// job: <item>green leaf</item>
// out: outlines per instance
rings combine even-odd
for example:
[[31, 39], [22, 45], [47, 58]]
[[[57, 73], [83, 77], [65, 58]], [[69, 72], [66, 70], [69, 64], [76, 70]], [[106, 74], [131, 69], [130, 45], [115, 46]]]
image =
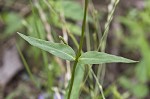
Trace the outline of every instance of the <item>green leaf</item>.
[[[75, 1], [72, 0], [72, 1], [67, 0], [63, 1], [59, 0], [55, 2], [55, 9], [56, 7], [58, 12], [62, 12], [63, 11], [64, 12], [64, 16], [69, 19], [71, 19], [75, 21], [79, 21], [83, 20], [84, 11], [81, 5]], [[87, 20], [92, 23], [92, 18], [89, 14]]]
[[[41, 20], [38, 15], [31, 15], [27, 17], [25, 21], [24, 19], [24, 26], [27, 28], [28, 32], [26, 32], [30, 35], [29, 36], [35, 37], [39, 37], [40, 35], [40, 39], [42, 39], [46, 38], [46, 34], [44, 26]], [[37, 31], [40, 33], [35, 33]], [[34, 27], [37, 26], [36, 28]]]
[[80, 36], [81, 34], [81, 27], [79, 27], [79, 26], [72, 23], [67, 22], [66, 24], [71, 33], [76, 34], [74, 35]]
[[83, 53], [79, 59], [79, 62], [83, 64], [96, 64], [111, 63], [117, 62], [124, 63], [133, 63], [137, 61], [135, 61], [121, 57], [113, 55], [108, 54], [106, 53], [94, 51], [88, 51], [90, 52]]
[[125, 76], [123, 76], [119, 78], [118, 81], [121, 86], [127, 89], [128, 89], [132, 88], [133, 84], [130, 79]]
[[12, 33], [16, 33], [15, 32], [23, 27], [21, 20], [22, 21], [21, 15], [20, 17], [17, 13], [12, 12], [10, 13], [1, 13], [2, 20], [3, 20], [6, 25], [6, 28], [4, 30], [4, 34], [2, 34], [0, 38], [4, 38], [4, 39], [12, 35], [14, 34]]
[[83, 15], [84, 13], [82, 8], [80, 4], [74, 1], [64, 1], [66, 2], [62, 2], [62, 4], [64, 11], [65, 17], [75, 20], [82, 20], [83, 19]]
[[147, 68], [146, 61], [144, 59], [140, 61], [137, 65], [135, 69], [135, 71], [136, 75], [135, 75], [139, 81], [145, 83], [149, 80], [148, 73], [149, 69]]
[[75, 53], [73, 49], [67, 45], [59, 43], [55, 43], [39, 39], [28, 36], [26, 36], [20, 33], [18, 33], [20, 36], [32, 45], [37, 47], [50, 53], [63, 59], [72, 61], [76, 58], [73, 57], [75, 57]]
[[[70, 96], [70, 99], [79, 99], [79, 94], [80, 94], [80, 87], [81, 87], [81, 84], [84, 76], [85, 67], [83, 66], [83, 64], [80, 64], [79, 63], [77, 64], [76, 71], [75, 71], [75, 78], [74, 78], [74, 83], [72, 88], [72, 91], [71, 91], [71, 96]], [[68, 93], [70, 91], [68, 89], [66, 95], [65, 95], [65, 99], [67, 99]], [[68, 87], [68, 88], [70, 88]], [[68, 85], [69, 86], [69, 85]]]
[[149, 94], [149, 90], [147, 85], [145, 84], [141, 84], [137, 83], [139, 84], [134, 84], [132, 87], [131, 91], [132, 91], [134, 95], [140, 99], [146, 99], [143, 97], [145, 97]]
[[144, 83], [145, 84], [141, 83], [137, 82], [139, 83], [131, 82], [131, 80], [124, 76], [122, 77], [118, 80], [121, 86], [123, 87], [132, 93], [137, 97], [140, 99], [144, 99], [144, 97], [148, 95], [148, 91], [149, 93], [147, 85]]

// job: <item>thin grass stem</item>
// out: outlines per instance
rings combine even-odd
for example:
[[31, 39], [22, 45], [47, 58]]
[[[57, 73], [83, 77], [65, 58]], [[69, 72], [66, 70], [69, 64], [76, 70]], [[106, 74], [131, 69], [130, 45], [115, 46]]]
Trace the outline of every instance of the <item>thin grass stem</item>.
[[16, 44], [17, 49], [21, 58], [27, 72], [30, 78], [34, 84], [38, 87], [39, 87], [38, 82], [36, 82], [30, 70], [29, 66], [26, 61], [18, 45]]
[[91, 70], [91, 72], [93, 75], [97, 83], [102, 95], [102, 98], [105, 99], [105, 98], [102, 86], [99, 84], [99, 81], [96, 76], [94, 72]]

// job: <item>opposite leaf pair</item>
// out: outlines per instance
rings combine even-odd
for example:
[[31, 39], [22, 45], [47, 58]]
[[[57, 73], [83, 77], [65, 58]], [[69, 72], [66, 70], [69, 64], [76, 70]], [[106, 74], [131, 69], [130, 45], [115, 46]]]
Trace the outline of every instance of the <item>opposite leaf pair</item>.
[[[75, 60], [75, 53], [73, 49], [69, 46], [64, 44], [51, 42], [43, 40], [28, 36], [26, 36], [20, 33], [18, 33], [20, 36], [32, 45], [37, 47], [50, 53], [56, 56], [66, 60], [73, 61]], [[135, 61], [121, 57], [113, 55], [108, 54], [106, 53], [94, 51], [90, 51], [85, 53], [84, 53], [79, 57], [79, 61], [77, 61], [81, 64], [95, 64], [112, 63], [117, 62], [126, 63], [130, 63], [137, 62]]]
[[[75, 83], [72, 88], [72, 92], [70, 96], [71, 99], [78, 99], [80, 91], [80, 87], [84, 76], [84, 69], [85, 69], [84, 65], [87, 64], [99, 64], [108, 63], [117, 62], [128, 63], [137, 62], [135, 61], [121, 57], [113, 55], [108, 54], [106, 53], [94, 51], [90, 51], [85, 53], [84, 53], [79, 57], [77, 65], [75, 72], [74, 84]], [[71, 61], [75, 61], [76, 56], [74, 50], [69, 46], [65, 44], [51, 42], [35, 38], [18, 33], [20, 36], [32, 45], [37, 47], [50, 53], [54, 55], [63, 59]], [[69, 91], [68, 89], [66, 92], [65, 99], [67, 99]]]

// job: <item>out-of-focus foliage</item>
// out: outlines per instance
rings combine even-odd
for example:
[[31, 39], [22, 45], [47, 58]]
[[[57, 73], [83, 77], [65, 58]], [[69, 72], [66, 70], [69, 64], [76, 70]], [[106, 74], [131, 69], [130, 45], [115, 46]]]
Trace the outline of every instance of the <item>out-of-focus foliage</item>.
[[10, 13], [3, 13], [1, 14], [2, 20], [3, 20], [5, 25], [6, 25], [6, 27], [4, 31], [4, 35], [3, 33], [2, 37], [0, 37], [0, 38], [4, 38], [3, 39], [7, 37], [12, 35], [12, 34], [16, 32], [23, 27], [22, 22], [21, 24], [22, 18], [22, 17], [17, 14], [18, 13], [12, 12]]
[[[52, 7], [56, 9], [53, 9], [53, 11], [50, 11], [54, 13], [51, 13], [51, 20], [54, 25], [60, 28], [67, 27], [70, 31], [71, 33], [75, 33], [74, 34], [79, 36], [81, 33], [81, 27], [79, 25], [78, 26], [76, 22], [78, 22], [82, 20], [83, 18], [83, 13], [84, 15], [83, 9], [80, 4], [74, 1], [64, 1], [66, 2], [60, 0], [56, 1], [52, 1], [48, 3], [52, 5], [50, 6], [54, 6]], [[66, 23], [62, 22], [61, 16], [62, 18], [62, 16], [65, 17], [66, 20], [70, 20], [75, 22], [72, 22], [66, 21]], [[88, 15], [88, 21], [92, 23], [92, 19], [90, 15]]]
[[59, 9], [56, 10], [59, 12], [63, 11], [64, 12], [64, 16], [67, 18], [78, 21], [80, 21], [78, 20], [82, 21], [84, 12], [83, 11], [83, 10], [80, 4], [74, 1], [65, 1], [65, 2], [60, 0], [60, 1], [55, 2], [55, 7]]
[[[150, 80], [150, 61], [149, 62], [150, 56], [150, 43], [149, 39], [150, 35], [150, 5], [150, 1], [147, 1], [144, 9], [140, 11], [136, 9], [131, 10], [127, 16], [125, 17], [121, 17], [121, 22], [130, 30], [127, 30], [130, 34], [126, 36], [124, 36], [125, 41], [124, 42], [130, 51], [131, 49], [136, 51], [134, 52], [140, 52], [141, 58], [140, 62], [139, 62], [135, 68], [134, 73], [135, 71], [136, 81], [137, 79], [136, 83], [130, 81], [128, 78], [124, 77], [120, 79], [120, 82], [122, 86], [130, 90], [133, 94], [139, 98], [143, 98], [148, 95], [149, 92], [148, 87], [146, 83]], [[134, 50], [133, 48], [134, 46]]]
[[[40, 38], [44, 39], [46, 38], [46, 34], [43, 23], [42, 23], [40, 18], [39, 18], [38, 14], [36, 15], [31, 14], [31, 15], [27, 17], [27, 18], [22, 21], [22, 23], [26, 29], [27, 30], [26, 33], [31, 36], [36, 37], [42, 37]], [[33, 47], [30, 47], [28, 51], [28, 53], [30, 57], [33, 56], [36, 61], [37, 61], [37, 60], [41, 53], [40, 54], [41, 51], [40, 50]]]

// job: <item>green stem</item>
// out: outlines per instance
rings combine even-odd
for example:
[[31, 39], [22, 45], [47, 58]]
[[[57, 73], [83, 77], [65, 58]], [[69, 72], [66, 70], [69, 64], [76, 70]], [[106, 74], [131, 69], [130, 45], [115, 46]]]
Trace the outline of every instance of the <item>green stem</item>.
[[84, 12], [84, 16], [82, 24], [82, 33], [80, 41], [80, 43], [78, 51], [76, 55], [75, 64], [74, 62], [73, 68], [71, 80], [70, 85], [68, 96], [68, 98], [66, 99], [70, 99], [72, 89], [74, 81], [75, 71], [78, 61], [79, 57], [80, 57], [83, 44], [85, 31], [86, 21], [86, 17], [88, 4], [88, 0], [85, 0], [85, 5]]
[[85, 0], [85, 6], [84, 13], [84, 17], [82, 25], [82, 31], [81, 38], [79, 46], [79, 48], [77, 56], [80, 57], [83, 44], [85, 31], [86, 23], [86, 16], [88, 4], [88, 0]]

